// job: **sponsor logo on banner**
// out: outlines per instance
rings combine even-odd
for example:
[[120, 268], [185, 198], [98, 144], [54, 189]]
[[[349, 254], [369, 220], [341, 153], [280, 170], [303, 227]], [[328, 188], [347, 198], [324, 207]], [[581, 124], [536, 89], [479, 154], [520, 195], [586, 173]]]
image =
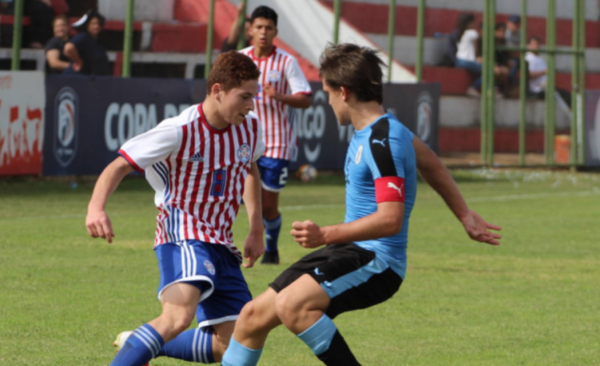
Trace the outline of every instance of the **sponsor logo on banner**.
[[75, 91], [69, 87], [64, 87], [58, 93], [55, 100], [55, 126], [53, 148], [54, 154], [58, 162], [61, 166], [66, 167], [72, 162], [76, 155], [78, 143], [78, 125], [79, 103], [78, 97]]
[[430, 137], [432, 128], [432, 99], [430, 93], [426, 91], [420, 94], [417, 100], [417, 114], [416, 112], [417, 120], [417, 135], [422, 141], [427, 142]]
[[321, 145], [323, 137], [325, 133], [326, 123], [326, 117], [325, 108], [328, 101], [326, 94], [321, 90], [317, 91], [313, 100], [312, 106], [307, 109], [298, 111], [297, 128], [298, 137], [304, 138], [303, 148], [304, 156], [309, 163], [314, 163], [319, 159], [322, 147]]
[[41, 172], [44, 119], [43, 113], [45, 101], [43, 72], [0, 72], [0, 175], [33, 174], [40, 174]]

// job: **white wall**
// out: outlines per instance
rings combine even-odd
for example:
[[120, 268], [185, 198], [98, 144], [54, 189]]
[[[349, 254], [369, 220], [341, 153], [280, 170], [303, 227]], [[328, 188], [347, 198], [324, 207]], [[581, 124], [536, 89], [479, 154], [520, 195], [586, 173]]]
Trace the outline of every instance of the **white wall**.
[[[446, 8], [458, 10], [484, 12], [484, 1], [480, 0], [426, 0], [427, 8]], [[521, 14], [522, 0], [497, 0], [497, 12], [501, 13], [510, 14], [514, 13]], [[528, 13], [530, 16], [547, 17], [547, 0], [530, 0], [528, 3]], [[573, 18], [573, 0], [556, 0], [556, 13], [558, 18]], [[600, 8], [598, 0], [586, 0], [586, 20], [599, 20], [600, 14]], [[371, 3], [389, 5], [389, 0], [343, 0], [348, 2]], [[396, 5], [413, 6], [418, 6], [419, 0], [396, 0]], [[298, 2], [304, 0], [294, 0]]]
[[[164, 22], [173, 20], [174, 2], [176, 0], [140, 0], [135, 1], [134, 12], [134, 17], [136, 21], [160, 21]], [[108, 19], [113, 20], [125, 20], [127, 5], [127, 0], [98, 0], [98, 11]]]

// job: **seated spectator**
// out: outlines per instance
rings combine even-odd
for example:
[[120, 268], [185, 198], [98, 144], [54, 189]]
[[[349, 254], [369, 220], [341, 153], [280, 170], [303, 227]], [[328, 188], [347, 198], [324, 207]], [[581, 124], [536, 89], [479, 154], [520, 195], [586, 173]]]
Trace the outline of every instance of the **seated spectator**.
[[66, 43], [64, 50], [65, 55], [72, 61], [70, 65], [64, 73], [68, 75], [110, 75], [108, 56], [104, 47], [98, 41], [98, 36], [102, 30], [105, 21], [104, 17], [92, 9], [78, 21], [73, 26], [79, 33]]
[[[510, 85], [510, 69], [512, 64], [510, 55], [508, 51], [495, 49], [495, 60], [494, 71], [497, 85], [500, 90], [506, 91]], [[506, 29], [506, 23], [500, 22], [495, 25], [495, 47], [504, 46], [506, 43], [505, 35]]]
[[454, 32], [458, 41], [457, 46], [456, 59], [455, 66], [461, 68], [465, 68], [478, 76], [475, 82], [467, 89], [467, 95], [474, 96], [479, 96], [480, 94], [479, 90], [481, 86], [481, 68], [482, 70], [481, 60], [476, 58], [476, 42], [479, 38], [479, 34], [476, 28], [474, 15], [466, 13], [461, 13], [458, 17], [456, 27]]
[[541, 43], [541, 38], [534, 36], [529, 39], [527, 49], [528, 47], [528, 52], [526, 54], [525, 59], [528, 65], [529, 93], [541, 99], [544, 98], [547, 76], [546, 78], [547, 66], [545, 61], [538, 53]]
[[62, 74], [69, 65], [71, 61], [64, 55], [64, 47], [69, 38], [68, 36], [69, 28], [67, 16], [59, 15], [53, 20], [53, 28], [54, 38], [51, 39], [46, 46], [45, 50], [46, 60], [46, 65], [45, 69], [47, 74]]
[[27, 47], [39, 49], [44, 48], [44, 45], [53, 37], [52, 29], [52, 25], [54, 17], [54, 12], [52, 8], [52, 4], [50, 0], [25, 0], [23, 14], [31, 18], [31, 25], [24, 28], [23, 37], [24, 35], [24, 46]]
[[243, 26], [244, 30], [244, 39], [243, 44], [241, 48], [245, 48], [249, 46], [251, 38], [250, 31], [250, 21], [244, 13], [244, 8], [243, 3], [240, 3], [237, 8], [237, 15], [230, 28], [228, 37], [224, 40], [221, 49], [221, 53], [239, 49], [238, 48], [238, 43], [243, 28], [239, 26], [240, 19], [244, 17], [245, 21]]

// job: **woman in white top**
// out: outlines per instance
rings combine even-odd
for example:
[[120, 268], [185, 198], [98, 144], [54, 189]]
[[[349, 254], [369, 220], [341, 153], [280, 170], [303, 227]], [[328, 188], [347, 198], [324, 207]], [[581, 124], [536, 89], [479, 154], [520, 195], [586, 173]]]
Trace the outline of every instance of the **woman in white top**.
[[479, 90], [481, 86], [481, 68], [482, 70], [481, 60], [478, 60], [476, 56], [476, 43], [479, 37], [479, 33], [476, 29], [474, 14], [462, 13], [458, 16], [455, 32], [457, 41], [458, 40], [455, 66], [461, 68], [465, 68], [478, 76], [475, 82], [471, 85], [467, 91], [467, 95], [479, 95]]

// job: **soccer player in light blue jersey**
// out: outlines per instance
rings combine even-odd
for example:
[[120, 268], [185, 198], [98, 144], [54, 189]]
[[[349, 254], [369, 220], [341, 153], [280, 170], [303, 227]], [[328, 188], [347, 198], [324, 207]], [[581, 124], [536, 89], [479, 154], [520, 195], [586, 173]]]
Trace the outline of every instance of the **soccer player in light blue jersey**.
[[386, 113], [382, 105], [383, 96], [381, 62], [374, 50], [349, 44], [328, 47], [321, 59], [321, 74], [324, 92], [329, 93], [329, 101], [340, 124], [352, 124], [356, 131], [349, 147], [345, 164], [346, 190], [346, 214], [344, 224], [321, 227], [309, 220], [293, 223], [291, 233], [297, 243], [306, 248], [324, 247], [305, 256], [286, 270], [271, 284], [269, 289], [244, 307], [236, 324], [233, 337], [221, 363], [225, 366], [253, 366], [257, 364], [268, 333], [282, 323], [303, 341], [324, 364], [331, 366], [353, 366], [360, 365], [331, 319], [342, 313], [373, 306], [390, 299], [398, 290], [406, 274], [406, 253], [409, 218], [416, 198], [417, 176], [418, 172], [444, 199], [472, 239], [493, 245], [499, 245], [500, 235], [489, 230], [500, 230], [500, 227], [487, 223], [475, 212], [470, 210], [452, 178], [434, 153], [391, 114]]

